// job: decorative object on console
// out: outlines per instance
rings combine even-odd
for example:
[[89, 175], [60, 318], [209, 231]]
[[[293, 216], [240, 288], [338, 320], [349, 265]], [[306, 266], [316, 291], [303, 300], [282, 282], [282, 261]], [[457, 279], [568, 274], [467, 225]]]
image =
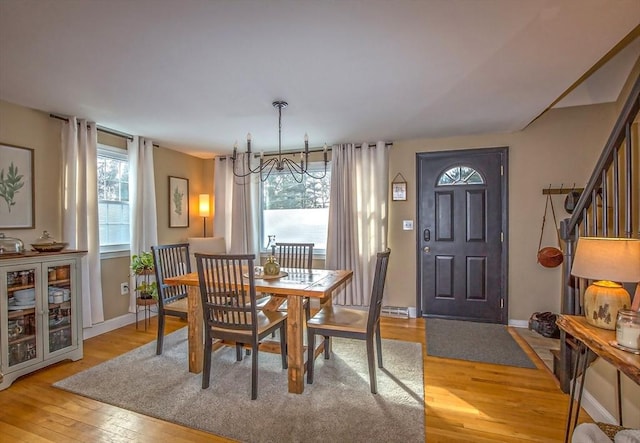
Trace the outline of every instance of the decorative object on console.
[[251, 174], [260, 174], [260, 180], [264, 182], [267, 180], [274, 168], [279, 174], [286, 169], [291, 175], [294, 180], [300, 184], [303, 180], [305, 175], [315, 179], [321, 179], [325, 177], [327, 170], [327, 147], [326, 142], [323, 149], [324, 165], [324, 172], [320, 175], [315, 175], [310, 172], [308, 168], [309, 164], [309, 153], [308, 134], [304, 135], [304, 149], [300, 154], [300, 164], [296, 163], [295, 160], [283, 157], [282, 148], [282, 126], [281, 119], [282, 109], [288, 106], [287, 101], [273, 101], [272, 106], [278, 109], [279, 120], [278, 129], [278, 154], [272, 158], [265, 160], [265, 155], [262, 151], [260, 154], [260, 164], [254, 168], [251, 167], [251, 160], [252, 156], [251, 145], [251, 134], [247, 133], [246, 165], [239, 172], [236, 170], [237, 150], [237, 141], [234, 145], [233, 155], [231, 159], [233, 163], [233, 174], [237, 177], [245, 177]]
[[203, 217], [203, 237], [206, 237], [206, 220], [210, 215], [210, 207], [209, 194], [199, 194], [199, 213], [200, 217]]
[[618, 311], [616, 323], [616, 342], [618, 346], [625, 350], [636, 352], [640, 351], [640, 312], [636, 311], [622, 309]]
[[575, 276], [595, 280], [587, 289], [584, 296], [584, 311], [587, 322], [597, 327], [614, 330], [618, 311], [622, 309], [628, 309], [631, 305], [630, 295], [620, 283], [627, 282], [640, 283], [640, 240], [627, 238], [579, 237], [571, 274]]
[[68, 242], [58, 242], [53, 238], [49, 234], [45, 229], [42, 236], [38, 238], [37, 242], [31, 244], [33, 249], [39, 252], [58, 252], [68, 246]]
[[21, 240], [16, 238], [6, 237], [4, 233], [0, 233], [0, 255], [7, 254], [19, 254], [24, 252], [24, 244]]

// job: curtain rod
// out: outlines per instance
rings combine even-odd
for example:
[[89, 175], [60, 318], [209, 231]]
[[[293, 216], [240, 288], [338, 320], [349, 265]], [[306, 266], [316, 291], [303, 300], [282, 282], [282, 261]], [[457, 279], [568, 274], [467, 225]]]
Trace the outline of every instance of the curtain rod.
[[[301, 151], [288, 150], [290, 151], [283, 151], [281, 155], [299, 155]], [[313, 148], [309, 149], [309, 153], [324, 152], [324, 147], [319, 148]], [[271, 157], [280, 155], [276, 152], [271, 152], [267, 153], [265, 152], [263, 157]], [[219, 155], [213, 158], [219, 158], [224, 161], [230, 154], [225, 155]], [[385, 142], [385, 147], [393, 146], [393, 142]], [[362, 144], [355, 144], [355, 149], [360, 149], [362, 146]], [[255, 158], [260, 157], [260, 153], [253, 152]], [[332, 151], [332, 147], [328, 146], [327, 149], [328, 153]], [[374, 143], [368, 143], [369, 147], [377, 145]]]
[[[134, 136], [126, 133], [101, 126], [96, 124], [96, 129], [101, 132], [126, 139], [132, 141]], [[68, 123], [69, 119], [66, 117], [50, 113], [49, 116], [52, 118], [58, 119], [64, 121]], [[156, 144], [153, 144], [154, 147], [160, 147]]]

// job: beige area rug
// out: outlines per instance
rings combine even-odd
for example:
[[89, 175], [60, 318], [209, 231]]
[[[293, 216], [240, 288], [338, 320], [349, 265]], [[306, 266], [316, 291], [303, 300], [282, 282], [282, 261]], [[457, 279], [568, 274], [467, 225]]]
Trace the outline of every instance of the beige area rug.
[[211, 387], [201, 390], [201, 375], [188, 373], [186, 327], [165, 337], [164, 351], [161, 356], [155, 356], [155, 341], [99, 365], [55, 383], [55, 387], [133, 411], [245, 442], [424, 442], [424, 393], [421, 346], [417, 343], [383, 340], [383, 370], [378, 369], [378, 395], [370, 394], [365, 345], [364, 341], [335, 339], [331, 359], [326, 361], [321, 355], [316, 361], [316, 371], [313, 385], [305, 384], [305, 392], [300, 395], [287, 393], [287, 371], [282, 369], [280, 355], [261, 352], [259, 356], [258, 400], [250, 401], [250, 381], [251, 359], [246, 356], [242, 362], [235, 362], [235, 348], [225, 347], [213, 352], [212, 360]]

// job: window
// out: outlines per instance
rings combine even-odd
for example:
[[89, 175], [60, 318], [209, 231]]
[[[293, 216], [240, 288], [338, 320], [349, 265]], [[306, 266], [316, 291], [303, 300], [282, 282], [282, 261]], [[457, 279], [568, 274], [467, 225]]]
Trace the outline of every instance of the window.
[[[314, 243], [314, 252], [324, 253], [326, 248], [331, 176], [329, 162], [326, 176], [318, 180], [306, 175], [301, 183], [297, 183], [288, 171], [279, 172], [275, 171], [261, 184], [262, 206], [262, 220], [261, 247], [264, 252], [267, 248], [269, 235], [275, 235], [276, 241], [285, 242], [307, 242]], [[324, 162], [314, 163], [309, 163], [309, 172], [318, 176], [324, 171]]]
[[459, 185], [482, 184], [486, 183], [479, 172], [472, 168], [465, 166], [456, 166], [444, 172], [438, 179], [437, 186]]
[[121, 251], [130, 249], [129, 210], [129, 165], [126, 151], [104, 145], [98, 145], [98, 167], [97, 174], [99, 229], [99, 235], [101, 252]]

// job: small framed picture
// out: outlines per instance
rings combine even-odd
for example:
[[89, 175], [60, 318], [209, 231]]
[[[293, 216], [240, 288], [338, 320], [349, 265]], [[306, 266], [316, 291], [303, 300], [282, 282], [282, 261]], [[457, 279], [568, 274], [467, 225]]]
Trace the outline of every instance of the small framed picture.
[[0, 229], [33, 229], [35, 225], [34, 172], [34, 149], [4, 144], [0, 144]]
[[189, 192], [188, 179], [173, 176], [169, 176], [169, 200], [168, 204], [169, 208], [169, 227], [174, 228], [189, 227]]
[[394, 178], [392, 182], [392, 201], [407, 201], [407, 183], [402, 174], [398, 173]]

